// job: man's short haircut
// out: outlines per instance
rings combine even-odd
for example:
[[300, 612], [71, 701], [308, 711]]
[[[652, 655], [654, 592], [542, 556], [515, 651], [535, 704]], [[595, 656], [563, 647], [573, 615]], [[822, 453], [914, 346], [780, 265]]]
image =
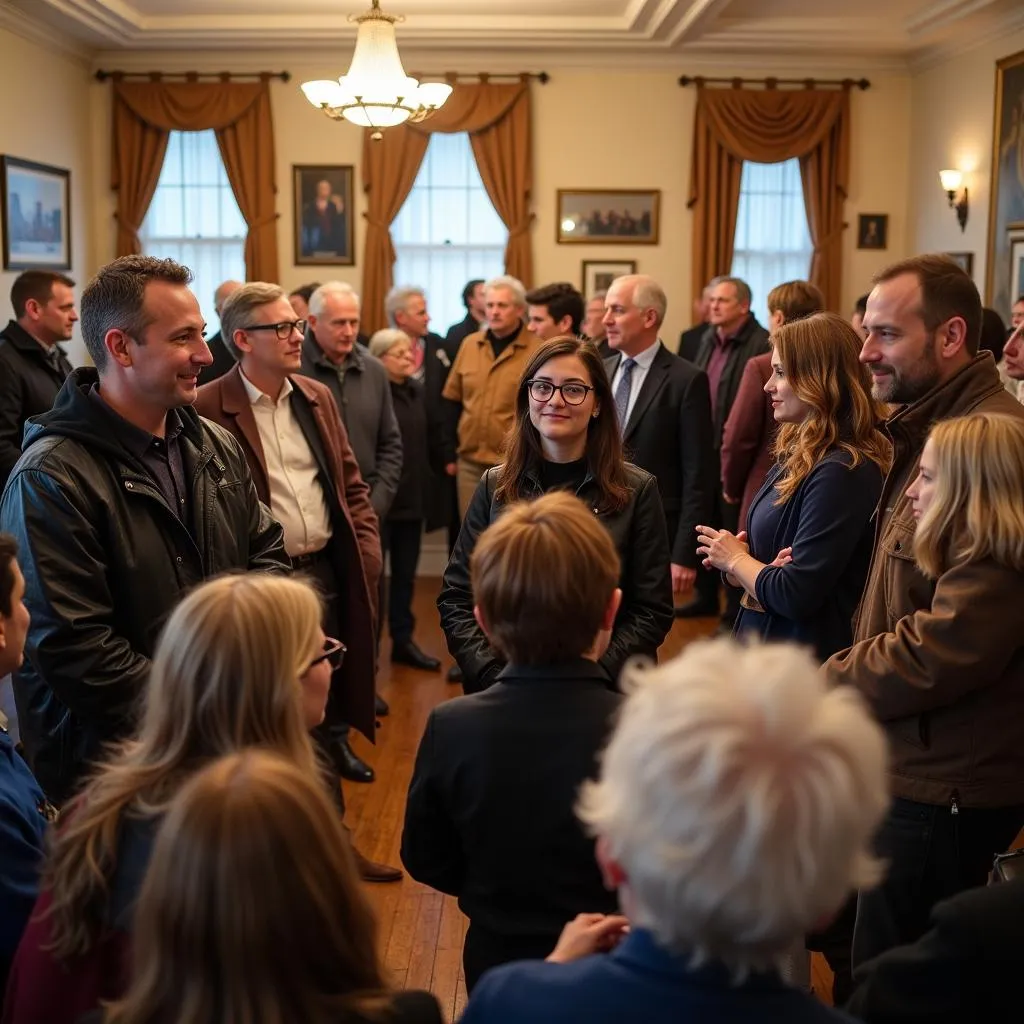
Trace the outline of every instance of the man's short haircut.
[[591, 294], [587, 300], [588, 304], [595, 301], [603, 301], [607, 295], [607, 289], [599, 289], [592, 294]]
[[767, 300], [767, 307], [770, 313], [779, 311], [783, 314], [784, 322], [788, 323], [794, 320], [801, 319], [825, 310], [825, 302], [823, 294], [815, 285], [803, 280], [795, 280], [778, 285], [770, 291]]
[[130, 255], [116, 259], [101, 268], [82, 293], [80, 305], [80, 322], [84, 342], [95, 367], [102, 373], [109, 361], [104, 341], [107, 332], [118, 328], [140, 345], [144, 343], [144, 332], [152, 321], [145, 313], [144, 305], [146, 286], [154, 280], [187, 287], [194, 277], [189, 269], [173, 260], [141, 255]]
[[1011, 305], [1024, 304], [1024, 293], [1023, 293], [1017, 297]]
[[869, 294], [864, 294], [857, 299], [854, 305], [854, 313], [859, 314], [863, 318], [866, 312], [868, 297], [869, 299]]
[[970, 276], [953, 260], [943, 254], [923, 254], [900, 261], [883, 269], [873, 280], [876, 285], [888, 282], [900, 276], [911, 274], [917, 278], [921, 291], [921, 317], [927, 331], [934, 332], [944, 323], [955, 317], [961, 317], [966, 325], [965, 349], [972, 358], [979, 350], [982, 321], [982, 302], [978, 290]]
[[526, 302], [531, 305], [546, 307], [552, 320], [556, 322], [568, 315], [571, 319], [569, 333], [579, 334], [582, 321], [585, 311], [585, 304], [582, 294], [569, 282], [557, 282], [534, 289], [526, 294]]
[[318, 286], [312, 293], [308, 301], [309, 312], [311, 316], [322, 317], [328, 298], [334, 296], [344, 296], [352, 299], [361, 307], [360, 297], [353, 286], [346, 282], [338, 281], [328, 281]]
[[397, 328], [396, 316], [397, 312], [404, 312], [407, 308], [411, 299], [415, 297], [426, 299], [426, 294], [423, 288], [415, 286], [396, 286], [389, 291], [385, 299], [385, 310], [389, 325], [393, 328]]
[[889, 805], [885, 737], [854, 687], [829, 688], [810, 652], [793, 644], [747, 645], [723, 638], [691, 643], [680, 656], [658, 667], [627, 667], [621, 681], [629, 694], [603, 757], [600, 781], [584, 783], [577, 811], [589, 830], [602, 838], [627, 877], [633, 909], [631, 925], [651, 930], [660, 945], [698, 963], [708, 959], [724, 963], [736, 973], [770, 967], [824, 917], [841, 907], [852, 888], [872, 888], [884, 874], [882, 863], [873, 856], [873, 836]]
[[14, 568], [18, 550], [16, 540], [12, 535], [5, 533], [0, 533], [0, 614], [6, 618], [11, 616], [13, 608], [12, 601], [15, 577]]
[[288, 293], [288, 298], [295, 296], [301, 297], [308, 305], [311, 297], [315, 290], [320, 287], [320, 282], [311, 282], [298, 287]]
[[664, 320], [667, 310], [667, 297], [663, 289], [654, 279], [647, 275], [631, 274], [615, 279], [613, 285], [617, 282], [624, 281], [635, 285], [633, 296], [633, 306], [641, 310], [652, 309], [656, 312], [656, 326], [660, 327]]
[[42, 270], [29, 270], [20, 274], [14, 281], [11, 291], [11, 301], [15, 319], [19, 320], [25, 315], [28, 300], [34, 300], [44, 306], [52, 297], [53, 287], [56, 282], [71, 288], [75, 286], [75, 281], [65, 274]]
[[525, 288], [520, 280], [510, 275], [500, 275], [489, 280], [485, 284], [485, 291], [496, 289], [507, 289], [512, 293], [515, 305], [523, 309], [526, 304], [526, 295]]
[[561, 664], [579, 657], [593, 646], [619, 578], [620, 566], [617, 551], [606, 528], [577, 497], [563, 492], [552, 492], [533, 501], [513, 503], [500, 518], [482, 533], [471, 556], [472, 591], [495, 648], [510, 662], [523, 665]]
[[220, 314], [221, 336], [226, 349], [236, 362], [241, 360], [244, 354], [235, 347], [234, 334], [236, 330], [242, 329], [251, 324], [254, 311], [262, 306], [286, 297], [284, 289], [275, 284], [263, 282], [253, 282], [243, 285], [227, 298]]
[[733, 285], [736, 291], [737, 299], [740, 303], [749, 306], [752, 301], [752, 293], [750, 287], [744, 280], [733, 276], [724, 275], [714, 277], [707, 287], [711, 289], [720, 284], [729, 284]]
[[462, 292], [462, 301], [468, 312], [474, 294], [477, 287], [485, 284], [484, 279], [472, 279], [467, 283]]

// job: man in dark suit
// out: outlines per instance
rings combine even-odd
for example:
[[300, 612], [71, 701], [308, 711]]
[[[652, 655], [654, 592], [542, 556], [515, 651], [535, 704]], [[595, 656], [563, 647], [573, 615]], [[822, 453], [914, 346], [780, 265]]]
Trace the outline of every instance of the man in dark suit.
[[[223, 340], [222, 331], [218, 331], [207, 339], [207, 344], [213, 356], [213, 362], [202, 369], [199, 379], [199, 385], [201, 386], [217, 379], [233, 369], [235, 361]], [[242, 286], [242, 282], [230, 280], [222, 283], [215, 291], [215, 311], [219, 319], [227, 299]]]
[[21, 453], [23, 428], [28, 418], [49, 411], [72, 367], [59, 343], [71, 339], [73, 326], [78, 320], [73, 293], [74, 281], [65, 275], [49, 271], [32, 270], [19, 274], [11, 288], [11, 301], [15, 319], [11, 320], [0, 334], [0, 493]]
[[485, 328], [487, 319], [485, 297], [484, 279], [474, 279], [469, 281], [463, 290], [462, 299], [467, 311], [465, 318], [449, 328], [445, 339], [454, 356], [465, 337]]
[[673, 592], [678, 595], [692, 591], [697, 578], [696, 527], [708, 521], [716, 479], [716, 462], [713, 458], [711, 409], [707, 374], [672, 353], [659, 341], [658, 333], [668, 306], [664, 291], [652, 278], [640, 274], [616, 278], [607, 292], [604, 323], [609, 344], [616, 354], [605, 361], [623, 436], [627, 459], [656, 476], [666, 518], [670, 543]]
[[[713, 432], [714, 489], [710, 523], [705, 524], [735, 533], [738, 528], [738, 505], [726, 502], [719, 482], [721, 478], [721, 449], [724, 427], [735, 399], [746, 363], [752, 357], [769, 351], [768, 333], [750, 312], [751, 293], [747, 284], [738, 277], [717, 277], [709, 285], [709, 325], [702, 339], [694, 360], [697, 366], [706, 371], [710, 389]], [[678, 610], [677, 616], [688, 617], [718, 615], [719, 577], [717, 573], [702, 570], [698, 575], [697, 598], [693, 603]], [[722, 627], [730, 629], [739, 609], [739, 590], [727, 588], [727, 608], [722, 614]]]
[[707, 285], [702, 291], [699, 297], [694, 300], [693, 305], [695, 324], [681, 333], [678, 351], [679, 356], [692, 362], [695, 361], [700, 344], [709, 325], [708, 319], [710, 304], [711, 285]]
[[[334, 727], [339, 723], [353, 723], [372, 742], [375, 737], [374, 692], [376, 596], [382, 566], [377, 518], [331, 392], [325, 385], [299, 374], [303, 333], [283, 290], [274, 284], [252, 283], [235, 290], [220, 313], [226, 342], [240, 359], [229, 373], [200, 389], [196, 410], [233, 434], [246, 458], [260, 499], [284, 528], [285, 549], [294, 567], [316, 579], [324, 598], [324, 633], [344, 640], [349, 653], [333, 676], [325, 723], [313, 732], [317, 742], [344, 775], [347, 740], [338, 739]], [[356, 856], [363, 877], [375, 881], [398, 880], [400, 872]]]

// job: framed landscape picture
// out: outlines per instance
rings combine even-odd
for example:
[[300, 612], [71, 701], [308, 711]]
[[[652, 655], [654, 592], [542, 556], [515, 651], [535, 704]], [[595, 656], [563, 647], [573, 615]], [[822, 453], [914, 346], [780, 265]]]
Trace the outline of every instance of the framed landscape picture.
[[589, 298], [599, 291], [606, 291], [614, 279], [618, 277], [636, 273], [636, 261], [631, 260], [623, 261], [582, 261], [582, 293], [585, 298]]
[[660, 190], [557, 190], [556, 239], [558, 243], [603, 243], [658, 244]]
[[295, 265], [354, 265], [353, 167], [349, 165], [293, 165], [294, 233]]
[[2, 193], [3, 227], [2, 239], [4, 268], [8, 270], [42, 269], [67, 270], [71, 268], [70, 209], [70, 171], [9, 156], [4, 154], [0, 159], [0, 189]]

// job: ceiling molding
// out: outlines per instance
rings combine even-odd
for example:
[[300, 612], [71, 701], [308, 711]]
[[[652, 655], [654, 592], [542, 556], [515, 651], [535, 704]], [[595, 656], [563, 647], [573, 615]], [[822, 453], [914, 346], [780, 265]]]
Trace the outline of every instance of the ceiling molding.
[[1024, 7], [1009, 12], [1002, 18], [990, 23], [986, 31], [959, 36], [945, 43], [923, 48], [910, 55], [908, 59], [908, 67], [913, 74], [926, 71], [945, 62], [994, 42], [1018, 30], [1024, 30]]
[[0, 0], [0, 27], [51, 52], [70, 58], [75, 62], [88, 67], [94, 50], [79, 40], [54, 30], [51, 26], [42, 24], [34, 19], [26, 17], [24, 11], [13, 7], [5, 0]]
[[911, 36], [921, 35], [954, 25], [969, 15], [991, 6], [997, 0], [932, 0], [934, 1], [903, 20], [904, 30]]

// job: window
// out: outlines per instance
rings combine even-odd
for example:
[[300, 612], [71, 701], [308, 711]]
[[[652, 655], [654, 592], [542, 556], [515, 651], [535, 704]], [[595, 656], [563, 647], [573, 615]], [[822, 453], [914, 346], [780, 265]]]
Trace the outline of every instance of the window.
[[798, 159], [780, 163], [761, 164], [744, 161], [731, 276], [741, 277], [749, 284], [753, 295], [752, 310], [763, 325], [767, 325], [768, 315], [766, 301], [769, 291], [778, 284], [795, 279], [807, 280], [813, 249], [808, 228]]
[[173, 259], [190, 268], [194, 276], [192, 287], [207, 323], [208, 337], [220, 328], [214, 309], [214, 291], [225, 279], [245, 280], [244, 247], [247, 228], [227, 179], [214, 130], [199, 132], [170, 132], [166, 156], [154, 195], [140, 231], [143, 252], [147, 255]]
[[394, 269], [395, 284], [421, 286], [427, 295], [433, 330], [443, 335], [448, 327], [466, 316], [460, 295], [467, 281], [476, 277], [486, 279], [503, 273], [507, 231], [486, 193], [466, 133], [433, 133], [424, 160], [411, 192], [391, 228], [397, 258]]

